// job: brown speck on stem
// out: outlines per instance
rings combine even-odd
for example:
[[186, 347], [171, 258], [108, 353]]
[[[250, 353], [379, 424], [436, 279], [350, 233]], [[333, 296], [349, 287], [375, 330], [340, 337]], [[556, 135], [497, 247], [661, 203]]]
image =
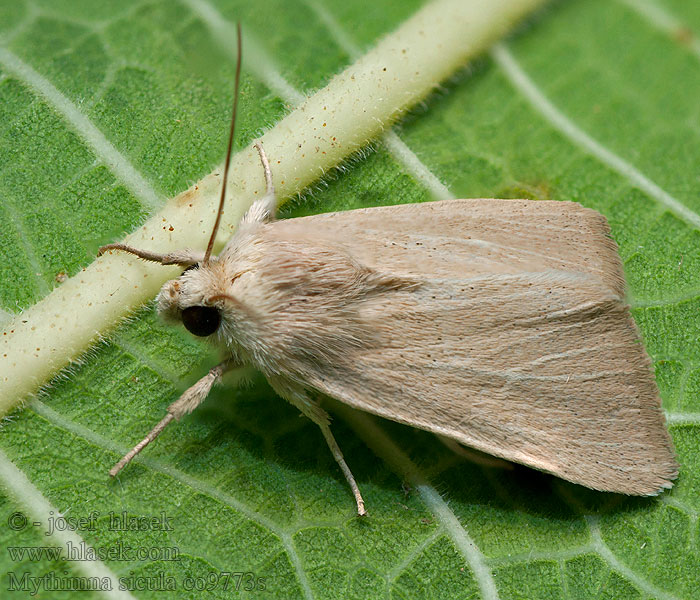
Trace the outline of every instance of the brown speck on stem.
[[690, 45], [693, 41], [695, 37], [694, 33], [690, 28], [686, 27], [681, 27], [676, 29], [673, 36], [676, 40], [685, 45]]

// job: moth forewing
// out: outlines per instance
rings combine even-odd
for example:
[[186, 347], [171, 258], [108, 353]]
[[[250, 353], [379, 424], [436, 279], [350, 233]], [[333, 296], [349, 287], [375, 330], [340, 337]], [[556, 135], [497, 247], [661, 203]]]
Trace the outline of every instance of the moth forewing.
[[641, 495], [656, 494], [677, 476], [677, 467], [650, 364], [625, 301], [622, 267], [604, 216], [574, 203], [513, 200], [456, 200], [334, 213], [266, 224], [257, 232], [261, 257], [255, 277], [273, 300], [268, 306], [280, 328], [268, 331], [281, 346], [276, 353], [286, 357], [276, 374], [303, 388], [328, 394], [357, 408], [416, 427], [442, 434], [485, 452], [534, 467], [595, 489]]

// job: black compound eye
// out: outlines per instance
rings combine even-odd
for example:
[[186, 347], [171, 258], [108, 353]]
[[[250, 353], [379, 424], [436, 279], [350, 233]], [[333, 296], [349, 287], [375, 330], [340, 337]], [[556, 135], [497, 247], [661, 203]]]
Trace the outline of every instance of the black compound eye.
[[182, 310], [182, 322], [187, 330], [196, 336], [205, 337], [214, 333], [219, 326], [221, 319], [220, 311], [217, 308], [208, 306], [191, 306]]

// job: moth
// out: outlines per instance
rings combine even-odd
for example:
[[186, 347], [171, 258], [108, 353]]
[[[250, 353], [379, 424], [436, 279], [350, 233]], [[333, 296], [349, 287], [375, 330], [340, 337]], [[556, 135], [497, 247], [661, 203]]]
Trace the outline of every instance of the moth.
[[211, 339], [223, 349], [224, 359], [169, 407], [167, 416], [110, 471], [113, 476], [170, 423], [195, 409], [228, 370], [251, 364], [263, 373], [275, 391], [317, 424], [354, 494], [359, 516], [367, 513], [360, 490], [331, 431], [329, 417], [318, 403], [319, 394], [331, 396], [357, 409], [438, 434], [491, 455], [533, 467], [592, 489], [635, 495], [653, 495], [672, 485], [678, 470], [650, 363], [626, 303], [622, 265], [605, 217], [574, 202], [483, 199], [453, 200], [355, 210], [275, 221], [276, 199], [269, 162], [261, 144], [257, 143], [266, 183], [267, 193], [250, 207], [221, 253], [214, 257], [212, 249], [223, 207], [238, 96], [236, 92], [218, 216], [205, 252], [186, 250], [164, 255], [114, 243], [99, 251], [121, 250], [151, 261], [182, 266], [185, 272], [163, 286], [156, 300], [159, 313], [168, 320], [182, 323], [192, 334]]

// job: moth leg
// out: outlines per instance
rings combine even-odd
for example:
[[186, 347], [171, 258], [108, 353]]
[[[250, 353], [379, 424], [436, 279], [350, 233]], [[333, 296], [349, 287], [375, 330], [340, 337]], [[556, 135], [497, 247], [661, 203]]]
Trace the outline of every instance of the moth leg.
[[264, 196], [253, 203], [241, 220], [241, 224], [258, 223], [268, 222], [274, 219], [277, 203], [276, 193], [272, 181], [272, 177], [269, 162], [260, 141], [256, 141], [254, 145], [260, 155], [260, 159], [263, 167], [266, 185], [266, 191]]
[[266, 183], [266, 196], [274, 196], [275, 194], [269, 162], [260, 141], [256, 141], [254, 145], [258, 151], [262, 165], [264, 170], [264, 174]]
[[318, 403], [311, 399], [303, 388], [280, 378], [268, 377], [268, 381], [277, 393], [299, 409], [303, 414], [320, 427], [329, 448], [350, 486], [357, 503], [358, 516], [365, 516], [367, 513], [363, 499], [356, 481], [346, 462], [329, 426], [330, 419], [328, 413], [320, 407]]
[[358, 516], [365, 516], [367, 513], [364, 502], [357, 484], [332, 433], [328, 424], [318, 424], [321, 430], [332, 454], [344, 474], [346, 479], [350, 486], [357, 503]]
[[179, 265], [185, 267], [192, 266], [203, 261], [204, 256], [203, 252], [185, 249], [165, 254], [157, 253], [144, 250], [140, 250], [122, 243], [114, 243], [100, 247], [97, 255], [98, 257], [111, 250], [118, 250], [133, 254], [140, 258], [148, 261], [157, 262], [164, 265]]
[[473, 463], [484, 467], [497, 468], [507, 470], [513, 470], [513, 464], [506, 460], [488, 455], [475, 449], [465, 447], [454, 440], [446, 436], [435, 434], [439, 441], [454, 453], [468, 460]]
[[180, 398], [168, 407], [168, 414], [150, 431], [148, 435], [122, 458], [109, 472], [112, 477], [116, 476], [127, 464], [160, 434], [173, 419], [179, 419], [184, 415], [191, 412], [205, 400], [214, 384], [220, 381], [224, 373], [239, 365], [231, 360], [227, 360], [212, 368], [208, 373], [182, 394]]

